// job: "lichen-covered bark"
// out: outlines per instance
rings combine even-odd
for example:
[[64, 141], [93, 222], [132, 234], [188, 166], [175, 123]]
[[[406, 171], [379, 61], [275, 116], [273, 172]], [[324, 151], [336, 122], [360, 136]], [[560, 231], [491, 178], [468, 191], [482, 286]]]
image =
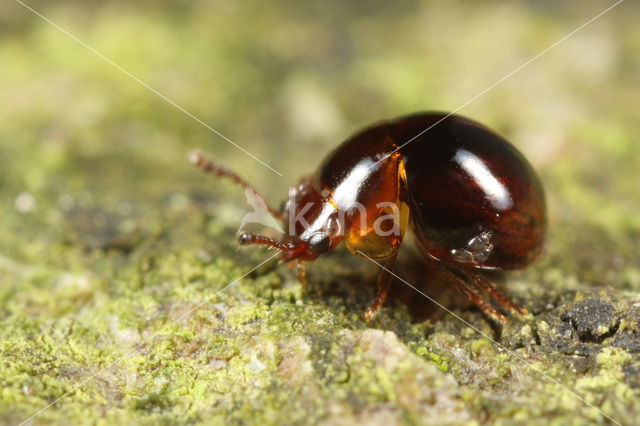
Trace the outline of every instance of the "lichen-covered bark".
[[397, 272], [452, 312], [446, 312], [400, 282], [394, 282], [389, 301], [370, 325], [361, 316], [375, 294], [376, 266], [341, 249], [308, 265], [308, 285], [300, 286], [293, 271], [272, 261], [243, 276], [274, 253], [236, 247], [235, 231], [246, 208], [240, 190], [225, 182], [214, 182], [190, 167], [185, 158], [190, 147], [206, 149], [254, 182], [276, 205], [299, 176], [310, 172], [331, 147], [366, 123], [423, 109], [453, 109], [605, 8], [599, 2], [569, 5], [382, 2], [367, 11], [359, 6], [279, 2], [266, 9], [261, 3], [129, 5], [120, 1], [97, 7], [76, 3], [34, 3], [43, 13], [283, 173], [282, 179], [18, 5], [7, 4], [0, 18], [0, 336], [0, 422], [17, 424], [53, 402], [33, 423], [300, 424], [569, 424], [610, 423], [599, 410], [624, 425], [640, 419], [640, 220], [638, 123], [640, 28], [638, 6], [627, 1], [467, 107], [463, 112], [501, 132], [523, 150], [541, 173], [549, 200], [550, 224], [547, 251], [541, 261], [527, 270], [494, 277], [531, 315], [511, 318], [502, 330], [452, 291], [406, 240]]

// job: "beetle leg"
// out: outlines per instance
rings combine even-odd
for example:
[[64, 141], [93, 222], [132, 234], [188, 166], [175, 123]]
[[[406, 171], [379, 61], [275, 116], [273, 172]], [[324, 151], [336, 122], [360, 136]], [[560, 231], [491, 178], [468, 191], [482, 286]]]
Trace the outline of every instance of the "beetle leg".
[[303, 261], [298, 260], [296, 263], [298, 282], [299, 280], [300, 284], [305, 285], [306, 283], [306, 275], [304, 266], [302, 262]]
[[484, 289], [497, 301], [503, 306], [508, 308], [515, 313], [522, 315], [528, 314], [528, 311], [524, 308], [511, 300], [499, 290], [493, 282], [487, 278], [479, 274], [475, 273], [470, 273], [471, 276], [476, 284], [480, 287]]
[[205, 158], [205, 156], [198, 152], [193, 151], [189, 155], [189, 161], [195, 166], [200, 168], [203, 172], [212, 174], [216, 176], [228, 178], [240, 185], [251, 190], [263, 203], [271, 214], [276, 218], [282, 220], [283, 218], [281, 213], [267, 204], [263, 197], [258, 193], [254, 187], [241, 177], [231, 170], [209, 158]]
[[452, 283], [460, 293], [466, 297], [489, 316], [502, 323], [506, 322], [505, 316], [490, 305], [478, 292], [473, 286], [473, 285], [460, 277], [446, 267], [441, 265], [440, 264], [441, 269], [448, 279], [450, 283]]
[[386, 298], [391, 284], [392, 274], [388, 271], [392, 271], [398, 254], [395, 254], [380, 264], [384, 267], [378, 279], [378, 284], [377, 295], [375, 299], [365, 312], [364, 316], [367, 323], [376, 315]]

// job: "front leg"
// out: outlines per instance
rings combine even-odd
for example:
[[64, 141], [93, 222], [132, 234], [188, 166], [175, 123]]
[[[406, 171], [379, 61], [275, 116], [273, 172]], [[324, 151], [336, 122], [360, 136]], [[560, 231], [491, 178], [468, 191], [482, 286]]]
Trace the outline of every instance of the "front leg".
[[298, 260], [296, 265], [297, 273], [297, 278], [301, 285], [306, 285], [306, 275], [304, 266], [302, 262], [303, 261]]
[[388, 293], [393, 275], [392, 272], [397, 257], [397, 253], [379, 264], [384, 267], [378, 279], [378, 285], [377, 296], [373, 302], [365, 312], [364, 316], [367, 323], [374, 317], [376, 316], [380, 308], [384, 302]]

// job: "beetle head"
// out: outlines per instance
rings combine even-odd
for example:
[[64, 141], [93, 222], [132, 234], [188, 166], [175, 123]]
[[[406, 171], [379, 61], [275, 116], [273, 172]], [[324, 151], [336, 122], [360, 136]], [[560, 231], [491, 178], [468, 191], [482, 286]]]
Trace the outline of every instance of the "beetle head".
[[287, 233], [281, 242], [263, 236], [246, 233], [240, 235], [239, 243], [243, 245], [252, 244], [262, 244], [282, 251], [281, 262], [287, 262], [295, 259], [304, 260], [313, 260], [319, 256], [331, 250], [341, 242], [344, 232], [338, 209], [330, 197], [329, 191], [325, 189], [319, 191], [315, 186], [311, 178], [304, 178], [296, 187], [290, 188], [289, 197], [282, 209], [283, 226]]

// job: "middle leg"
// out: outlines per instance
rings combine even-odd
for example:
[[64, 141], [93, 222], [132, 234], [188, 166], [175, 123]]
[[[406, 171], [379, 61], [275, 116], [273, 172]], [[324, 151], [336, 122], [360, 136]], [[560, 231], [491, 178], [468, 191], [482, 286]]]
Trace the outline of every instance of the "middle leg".
[[470, 274], [477, 286], [487, 291], [487, 293], [503, 306], [518, 314], [523, 315], [529, 314], [525, 308], [514, 302], [501, 292], [492, 281], [478, 273], [470, 272]]
[[505, 323], [506, 319], [504, 315], [498, 311], [486, 301], [478, 291], [474, 288], [473, 283], [466, 280], [459, 276], [444, 265], [440, 265], [440, 268], [445, 276], [448, 278], [449, 282], [453, 284], [459, 292], [472, 302], [488, 315], [501, 323]]

